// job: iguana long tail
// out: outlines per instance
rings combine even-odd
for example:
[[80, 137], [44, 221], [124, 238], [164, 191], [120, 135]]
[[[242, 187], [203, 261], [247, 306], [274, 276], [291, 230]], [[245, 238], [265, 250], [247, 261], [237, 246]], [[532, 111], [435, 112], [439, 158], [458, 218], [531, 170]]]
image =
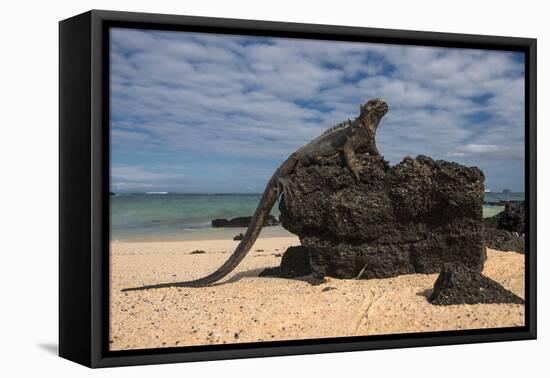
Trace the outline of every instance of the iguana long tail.
[[123, 289], [122, 291], [129, 291], [173, 287], [203, 287], [215, 283], [233, 271], [244, 258], [252, 247], [259, 235], [265, 221], [277, 199], [279, 193], [280, 177], [286, 177], [291, 173], [299, 159], [295, 152], [278, 168], [269, 181], [256, 210], [253, 216], [250, 224], [243, 238], [233, 253], [225, 263], [214, 272], [200, 279], [190, 281], [158, 284], [132, 288]]

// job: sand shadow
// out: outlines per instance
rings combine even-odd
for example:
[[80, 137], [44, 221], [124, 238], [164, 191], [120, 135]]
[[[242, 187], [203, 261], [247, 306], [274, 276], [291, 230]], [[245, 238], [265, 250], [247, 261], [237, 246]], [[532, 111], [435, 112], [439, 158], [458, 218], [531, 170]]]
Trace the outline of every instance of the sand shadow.
[[324, 283], [324, 280], [310, 275], [299, 277], [286, 277], [274, 275], [259, 275], [267, 269], [265, 268], [257, 268], [246, 271], [240, 272], [236, 274], [226, 281], [219, 282], [210, 286], [219, 286], [224, 284], [237, 282], [243, 278], [251, 277], [264, 278], [273, 278], [293, 280], [303, 281], [309, 283], [313, 285]]
[[[227, 280], [208, 285], [202, 287], [213, 287], [236, 282], [243, 278], [252, 277], [258, 277], [260, 273], [265, 269], [262, 268], [257, 268], [237, 273], [233, 276]], [[175, 287], [183, 286], [176, 282], [173, 283], [165, 283], [159, 284], [128, 288], [121, 289], [122, 292], [135, 291]]]
[[433, 292], [433, 288], [430, 288], [416, 293], [416, 295], [425, 297], [427, 301]]
[[217, 283], [210, 285], [211, 287], [223, 285], [225, 284], [237, 282], [243, 278], [254, 277], [258, 277], [260, 273], [265, 269], [261, 268], [255, 268], [257, 269], [252, 269], [247, 271], [239, 272], [234, 275], [230, 278], [228, 280]]
[[[306, 275], [307, 276], [293, 277], [295, 276], [289, 277], [283, 276], [276, 274], [279, 267], [274, 267], [272, 268], [261, 268], [253, 269], [235, 274], [235, 275], [228, 280], [218, 283], [211, 285], [212, 286], [218, 286], [223, 284], [236, 282], [242, 279], [248, 277], [253, 277], [273, 279], [281, 279], [302, 281], [308, 283], [312, 285], [319, 285], [325, 283], [324, 279], [316, 277], [312, 274]], [[273, 272], [270, 274], [264, 274], [269, 271]]]
[[[236, 274], [227, 280], [211, 284], [203, 287], [214, 287], [237, 282], [244, 278], [254, 277], [265, 278], [273, 278], [295, 280], [306, 282], [312, 285], [319, 285], [325, 283], [324, 279], [316, 277], [312, 274], [299, 277], [287, 277], [274, 274], [266, 274], [262, 275], [261, 273], [267, 270], [271, 270], [275, 272], [279, 267], [274, 267], [272, 268], [258, 268], [236, 273]], [[128, 288], [121, 289], [122, 292], [135, 291], [175, 287], [180, 287], [179, 283], [175, 282], [176, 283], [167, 283]]]
[[59, 352], [58, 344], [56, 343], [41, 343], [37, 345], [40, 348], [49, 353], [57, 356]]
[[280, 266], [276, 266], [274, 267], [266, 268], [262, 270], [258, 277], [265, 278], [277, 278], [282, 279], [295, 280], [305, 282], [310, 284], [314, 286], [326, 283], [326, 281], [324, 278], [320, 278], [312, 274], [312, 273], [302, 276], [283, 274], [281, 272]]

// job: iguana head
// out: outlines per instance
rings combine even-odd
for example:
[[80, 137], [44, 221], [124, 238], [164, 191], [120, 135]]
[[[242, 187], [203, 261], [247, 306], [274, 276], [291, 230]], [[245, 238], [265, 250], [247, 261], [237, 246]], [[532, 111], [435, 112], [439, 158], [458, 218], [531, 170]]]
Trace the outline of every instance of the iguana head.
[[386, 102], [381, 99], [378, 98], [370, 100], [365, 104], [360, 107], [360, 118], [363, 124], [368, 124], [377, 127], [380, 120], [388, 111], [388, 106]]

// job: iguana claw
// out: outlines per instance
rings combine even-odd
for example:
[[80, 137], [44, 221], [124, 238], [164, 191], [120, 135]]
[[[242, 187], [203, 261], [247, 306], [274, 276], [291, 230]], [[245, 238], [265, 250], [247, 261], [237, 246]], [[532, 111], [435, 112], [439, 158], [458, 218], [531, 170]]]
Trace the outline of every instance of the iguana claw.
[[293, 185], [289, 177], [285, 176], [286, 177], [280, 177], [278, 178], [277, 187], [277, 196], [278, 198], [284, 194], [285, 201], [289, 200], [292, 201], [293, 193], [292, 185]]

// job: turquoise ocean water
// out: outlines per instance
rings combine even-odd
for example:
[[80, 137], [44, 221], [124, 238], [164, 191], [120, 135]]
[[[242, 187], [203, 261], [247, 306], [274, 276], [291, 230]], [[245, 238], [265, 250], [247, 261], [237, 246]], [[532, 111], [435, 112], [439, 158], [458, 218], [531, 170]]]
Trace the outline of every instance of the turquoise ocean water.
[[[218, 218], [229, 218], [252, 215], [260, 199], [261, 194], [191, 194], [169, 193], [164, 194], [124, 193], [110, 196], [111, 204], [111, 240], [116, 241], [188, 240], [193, 239], [229, 238], [245, 230], [237, 228], [228, 229], [215, 229], [211, 227], [211, 220]], [[524, 193], [486, 193], [485, 201], [514, 200], [524, 200]], [[277, 236], [290, 235], [281, 227], [265, 227], [261, 235]], [[484, 206], [484, 216], [491, 216], [503, 210], [504, 206]], [[279, 211], [276, 203], [271, 214], [278, 217]]]
[[[244, 230], [239, 228], [223, 229], [215, 229], [211, 227], [211, 220], [218, 218], [229, 218], [252, 215], [260, 199], [261, 194], [191, 194], [171, 193], [163, 194], [125, 193], [110, 196], [111, 204], [111, 240], [127, 241], [172, 240], [182, 240], [212, 238], [227, 238], [236, 235]], [[270, 214], [279, 217], [278, 206], [276, 204]], [[266, 233], [275, 232], [271, 230]]]

